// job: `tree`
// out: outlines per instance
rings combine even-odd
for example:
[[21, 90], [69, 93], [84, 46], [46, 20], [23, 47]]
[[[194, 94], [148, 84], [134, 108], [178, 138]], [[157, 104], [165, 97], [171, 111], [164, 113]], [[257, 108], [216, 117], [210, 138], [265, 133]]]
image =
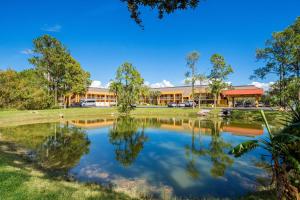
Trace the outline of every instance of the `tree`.
[[16, 84], [18, 80], [18, 76], [17, 72], [11, 69], [9, 69], [5, 71], [0, 71], [0, 86], [1, 84], [0, 91], [0, 107], [3, 108], [10, 108], [14, 107], [19, 97], [19, 93], [16, 93], [18, 86], [17, 84]]
[[258, 49], [256, 53], [257, 60], [262, 62], [265, 65], [255, 70], [253, 75], [249, 78], [257, 78], [264, 79], [267, 75], [271, 74], [275, 74], [279, 77], [278, 86], [278, 93], [274, 93], [279, 99], [279, 105], [286, 106], [286, 93], [285, 91], [290, 81], [294, 78], [298, 79], [300, 75], [300, 18], [298, 17], [295, 23], [283, 31], [279, 32], [273, 33], [272, 38], [266, 41], [265, 48]]
[[184, 10], [190, 8], [195, 9], [198, 5], [200, 0], [179, 0], [175, 1], [165, 0], [120, 0], [126, 3], [131, 14], [131, 18], [135, 20], [135, 21], [138, 25], [142, 26], [142, 21], [140, 18], [140, 14], [139, 9], [142, 5], [142, 7], [148, 6], [152, 9], [157, 9], [159, 13], [159, 19], [163, 18], [164, 14], [168, 14], [172, 13], [177, 10]]
[[49, 35], [44, 35], [39, 37], [33, 41], [34, 45], [33, 53], [34, 51], [35, 55], [31, 58], [29, 60], [30, 63], [35, 66], [40, 75], [44, 77], [45, 83], [47, 85], [49, 93], [53, 97], [55, 106], [57, 104], [58, 96], [58, 92], [60, 84], [65, 71], [65, 63], [64, 59], [67, 52], [66, 48], [61, 44], [61, 42], [54, 38]]
[[48, 93], [52, 96], [54, 101], [54, 105], [56, 106], [58, 101], [58, 97], [62, 97], [65, 103], [66, 97], [74, 93], [75, 94], [81, 94], [86, 91], [87, 87], [90, 83], [89, 79], [90, 75], [82, 69], [80, 65], [70, 54], [63, 44], [55, 38], [48, 35], [43, 35], [33, 41], [34, 45], [33, 51], [35, 55], [29, 59], [29, 62], [34, 65], [40, 76], [44, 78], [44, 83], [47, 87]]
[[227, 78], [229, 74], [233, 73], [233, 69], [232, 69], [231, 65], [226, 64], [224, 57], [218, 54], [214, 54], [211, 58], [211, 62], [213, 66], [209, 76], [208, 77], [210, 81], [209, 86], [210, 89], [212, 94], [214, 95], [214, 107], [218, 106], [217, 105], [217, 100], [220, 94], [221, 90], [227, 87], [228, 85], [225, 81]]
[[140, 93], [140, 97], [144, 99], [146, 103], [146, 99], [149, 98], [150, 92], [150, 88], [146, 85], [143, 84], [141, 87]]
[[[188, 70], [185, 75], [186, 79], [186, 84], [191, 84], [192, 90], [192, 100], [194, 103], [195, 98], [195, 83], [197, 79], [197, 69], [196, 64], [198, 61], [200, 56], [199, 52], [195, 51], [194, 51], [189, 54], [188, 54], [186, 58], [188, 69]], [[194, 104], [193, 105], [193, 110], [194, 108]]]
[[116, 81], [111, 81], [109, 85], [109, 91], [113, 93], [115, 95], [116, 99], [116, 106], [118, 106], [118, 101], [119, 91], [121, 91], [121, 85], [122, 87], [121, 83], [115, 82]]
[[157, 101], [157, 99], [161, 94], [162, 93], [158, 90], [150, 90], [149, 93], [150, 103], [153, 104], [154, 104], [154, 99], [156, 99]]
[[18, 87], [17, 91], [15, 91], [15, 93], [19, 93], [20, 95], [17, 101], [18, 101], [20, 105], [19, 109], [31, 109], [29, 110], [36, 109], [34, 110], [41, 109], [45, 109], [50, 107], [52, 102], [50, 97], [47, 92], [46, 87], [44, 87], [42, 83], [43, 81], [39, 76], [36, 70], [34, 69], [28, 69], [17, 73], [19, 78], [17, 83]]
[[64, 101], [64, 105], [68, 104], [69, 106], [70, 102], [70, 97], [73, 95], [84, 95], [88, 87], [91, 83], [90, 77], [90, 73], [83, 70], [81, 66], [74, 58], [69, 55], [67, 57], [67, 61], [65, 67], [65, 71], [64, 78], [62, 82], [62, 90], [61, 94]]
[[116, 87], [116, 91], [118, 102], [118, 106], [119, 112], [127, 114], [131, 113], [129, 112], [134, 109], [132, 105], [138, 102], [141, 92], [144, 81], [140, 74], [132, 64], [128, 63], [124, 63], [118, 68], [115, 79], [112, 83], [114, 85], [118, 87]]
[[207, 80], [207, 78], [205, 74], [198, 74], [196, 78], [197, 81], [199, 81], [200, 88], [199, 91], [198, 104], [200, 110], [201, 107], [201, 89], [203, 82]]
[[34, 69], [30, 69], [19, 72], [9, 69], [4, 71], [0, 71], [0, 107], [5, 108], [28, 109], [43, 109], [47, 108], [51, 105], [51, 101], [50, 97], [47, 93], [46, 89], [42, 84], [42, 80]]

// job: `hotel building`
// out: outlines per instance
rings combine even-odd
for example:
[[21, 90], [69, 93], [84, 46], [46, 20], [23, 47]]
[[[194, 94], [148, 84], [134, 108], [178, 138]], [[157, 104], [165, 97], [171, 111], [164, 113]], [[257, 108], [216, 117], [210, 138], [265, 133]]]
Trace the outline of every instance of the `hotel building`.
[[[152, 88], [149, 90], [159, 91], [159, 96], [154, 99], [150, 97], [141, 97], [139, 104], [140, 103], [144, 104], [151, 103], [158, 105], [166, 105], [171, 102], [182, 103], [191, 99], [192, 94], [192, 90], [191, 86], [178, 86], [176, 87]], [[252, 85], [246, 85], [244, 86], [233, 86], [229, 88], [222, 91], [221, 92], [218, 98], [217, 104], [220, 106], [229, 107], [234, 107], [236, 100], [240, 98], [253, 98], [257, 106], [260, 99], [264, 92], [263, 89], [256, 87]], [[95, 99], [99, 103], [105, 105], [111, 105], [116, 103], [116, 96], [107, 89], [105, 88], [99, 88], [89, 87], [85, 95], [73, 95], [70, 100], [70, 103], [77, 103], [84, 99]], [[210, 92], [208, 86], [204, 85], [202, 86], [195, 86], [195, 100], [198, 104], [198, 97], [200, 97], [201, 104], [214, 104], [213, 96]]]

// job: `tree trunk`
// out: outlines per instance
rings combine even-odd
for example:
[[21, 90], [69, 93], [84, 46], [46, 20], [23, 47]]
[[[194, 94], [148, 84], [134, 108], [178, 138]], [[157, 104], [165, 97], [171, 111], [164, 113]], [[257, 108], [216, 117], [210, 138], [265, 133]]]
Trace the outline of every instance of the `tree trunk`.
[[217, 99], [217, 95], [215, 93], [214, 95], [214, 108], [216, 108]]
[[279, 101], [280, 106], [282, 106], [282, 78], [283, 80], [282, 75], [282, 66], [280, 66], [280, 73], [279, 88], [279, 94], [280, 92], [279, 97], [280, 98]]
[[287, 173], [285, 164], [282, 164], [282, 166], [280, 166], [278, 159], [275, 158], [274, 161], [274, 170], [276, 179], [276, 183], [277, 199], [284, 199], [291, 200], [293, 199], [300, 200], [298, 189], [292, 185], [290, 183], [288, 179], [288, 175]]
[[54, 100], [55, 106], [57, 106], [57, 82], [55, 82], [55, 86], [54, 91], [55, 89], [54, 93], [55, 92], [54, 96], [55, 100], [54, 98], [55, 102]]
[[199, 93], [199, 97], [198, 104], [199, 110], [201, 107], [201, 90]]

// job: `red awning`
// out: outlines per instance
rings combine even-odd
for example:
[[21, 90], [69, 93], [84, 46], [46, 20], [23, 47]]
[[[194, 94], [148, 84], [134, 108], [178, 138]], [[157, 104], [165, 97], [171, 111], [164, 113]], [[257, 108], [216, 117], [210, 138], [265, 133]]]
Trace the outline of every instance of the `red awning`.
[[259, 96], [263, 95], [264, 92], [263, 89], [259, 89], [260, 88], [256, 89], [240, 89], [228, 90], [222, 91], [222, 94], [225, 96], [237, 96], [246, 95], [244, 96], [253, 95], [259, 95]]

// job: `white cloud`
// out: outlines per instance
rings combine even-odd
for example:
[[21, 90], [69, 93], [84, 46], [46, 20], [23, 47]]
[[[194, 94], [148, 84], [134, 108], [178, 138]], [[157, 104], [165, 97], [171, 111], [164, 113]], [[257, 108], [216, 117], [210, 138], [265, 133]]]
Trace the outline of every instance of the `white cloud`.
[[93, 81], [92, 82], [90, 87], [99, 88], [103, 88], [102, 83], [101, 81], [95, 80]]
[[22, 54], [28, 55], [32, 55], [34, 52], [30, 49], [25, 49], [20, 52]]
[[103, 87], [105, 88], [109, 88], [109, 87], [112, 82], [110, 81]]
[[97, 80], [93, 80], [90, 86], [90, 87], [99, 88], [109, 88], [109, 87], [111, 83], [111, 81], [104, 85], [101, 81]]
[[60, 32], [62, 28], [62, 26], [58, 24], [54, 25], [55, 26], [50, 26], [46, 24], [47, 25], [45, 25], [40, 29], [47, 32]]
[[[204, 85], [208, 85], [209, 84], [209, 80], [205, 80], [201, 82], [201, 84], [200, 83], [200, 82], [198, 79], [196, 82], [195, 80], [195, 85]], [[186, 80], [190, 80], [190, 78], [188, 78], [181, 81], [181, 83], [185, 85], [187, 85], [186, 82]], [[190, 85], [189, 83], [188, 85]]]
[[[151, 83], [147, 81], [144, 82], [144, 86], [145, 85], [151, 88], [159, 88], [170, 87], [174, 87], [174, 86], [170, 81], [164, 80], [163, 81], [155, 83]], [[111, 82], [110, 80], [107, 84], [103, 84], [101, 81], [97, 80], [93, 80], [90, 86], [90, 87], [99, 88], [109, 88], [109, 87], [111, 83]]]
[[274, 82], [265, 83], [257, 82], [252, 82], [251, 85], [253, 85], [259, 88], [261, 88], [265, 90], [263, 91], [268, 91], [270, 88], [273, 83], [274, 85]]
[[150, 83], [146, 81], [145, 84], [146, 85], [152, 88], [159, 88], [170, 87], [174, 87], [174, 86], [170, 81], [164, 80], [163, 81], [151, 84]]

